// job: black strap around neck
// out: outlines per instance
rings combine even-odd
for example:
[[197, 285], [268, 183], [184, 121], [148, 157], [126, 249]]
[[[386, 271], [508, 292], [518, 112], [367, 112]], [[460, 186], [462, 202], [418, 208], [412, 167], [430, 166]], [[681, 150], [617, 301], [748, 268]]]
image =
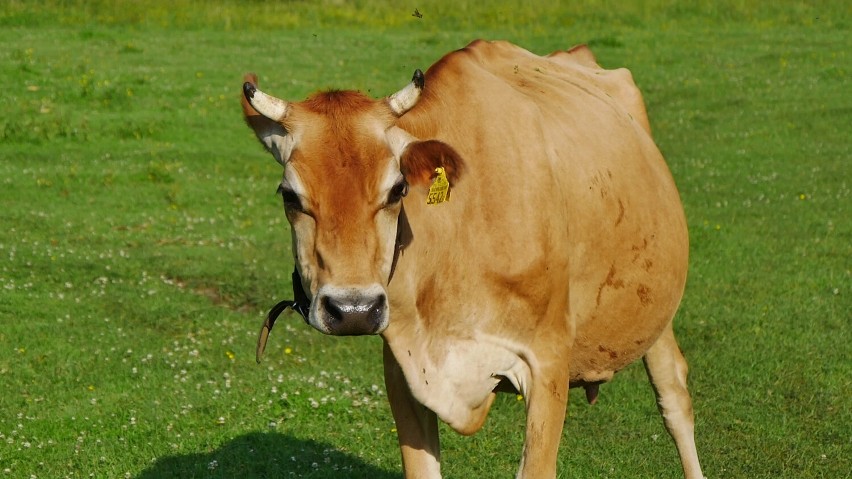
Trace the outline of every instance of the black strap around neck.
[[295, 268], [291, 276], [292, 280], [293, 291], [295, 300], [283, 300], [272, 307], [267, 316], [269, 329], [271, 329], [275, 321], [282, 312], [289, 307], [294, 311], [301, 315], [307, 323], [311, 302], [304, 290], [302, 283], [301, 276]]
[[295, 300], [284, 300], [278, 303], [270, 309], [262, 326], [258, 339], [256, 354], [256, 360], [259, 364], [268, 339], [269, 333], [280, 314], [289, 307], [302, 316], [306, 323], [308, 322], [308, 316], [310, 308], [310, 299], [305, 292], [302, 283], [301, 277], [295, 267], [292, 276], [292, 283]]

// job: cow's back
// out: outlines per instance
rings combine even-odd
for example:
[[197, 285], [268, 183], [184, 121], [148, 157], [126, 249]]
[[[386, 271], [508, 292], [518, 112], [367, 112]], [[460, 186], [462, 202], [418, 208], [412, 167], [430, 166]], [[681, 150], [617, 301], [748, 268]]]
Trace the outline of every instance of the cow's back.
[[426, 87], [419, 105], [400, 120], [399, 125], [419, 138], [436, 138], [452, 145], [466, 161], [466, 173], [453, 188], [450, 203], [431, 207], [415, 200], [405, 204], [414, 239], [403, 261], [413, 276], [403, 281], [420, 294], [428, 290], [435, 304], [417, 306], [417, 313], [445, 323], [451, 334], [459, 318], [477, 317], [483, 326], [512, 335], [534, 334], [535, 316], [544, 312], [552, 299], [567, 289], [566, 320], [573, 323], [571, 376], [573, 381], [601, 381], [643, 354], [670, 321], [678, 305], [685, 284], [688, 242], [682, 207], [668, 168], [651, 138], [642, 100], [627, 70], [606, 71], [599, 68], [585, 49], [540, 57], [507, 43], [476, 42], [443, 58], [426, 73]]

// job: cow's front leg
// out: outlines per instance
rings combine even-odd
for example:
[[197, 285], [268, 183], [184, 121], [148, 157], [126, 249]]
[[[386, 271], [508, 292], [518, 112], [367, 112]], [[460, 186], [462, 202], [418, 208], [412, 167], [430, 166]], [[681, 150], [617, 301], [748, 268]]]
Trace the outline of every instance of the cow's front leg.
[[385, 342], [383, 352], [385, 381], [389, 401], [396, 426], [404, 470], [406, 479], [441, 479], [440, 466], [440, 458], [438, 426], [436, 414], [421, 404], [413, 397], [400, 367], [389, 346]]
[[567, 405], [569, 380], [568, 373], [568, 362], [556, 362], [545, 370], [532, 370], [532, 383], [525, 395], [527, 412], [524, 448], [520, 468], [517, 479], [552, 479], [556, 477], [557, 456], [563, 428]]

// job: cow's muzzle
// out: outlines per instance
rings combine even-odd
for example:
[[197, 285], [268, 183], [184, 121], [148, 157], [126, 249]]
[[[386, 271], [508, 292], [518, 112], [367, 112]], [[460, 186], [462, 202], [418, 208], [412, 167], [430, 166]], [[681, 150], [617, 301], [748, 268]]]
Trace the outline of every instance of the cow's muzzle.
[[356, 288], [344, 288], [328, 286], [321, 287], [317, 294], [314, 313], [309, 321], [317, 329], [326, 334], [342, 336], [351, 335], [363, 335], [380, 333], [386, 328], [388, 321], [388, 308], [387, 297], [382, 287], [376, 284], [368, 287]]

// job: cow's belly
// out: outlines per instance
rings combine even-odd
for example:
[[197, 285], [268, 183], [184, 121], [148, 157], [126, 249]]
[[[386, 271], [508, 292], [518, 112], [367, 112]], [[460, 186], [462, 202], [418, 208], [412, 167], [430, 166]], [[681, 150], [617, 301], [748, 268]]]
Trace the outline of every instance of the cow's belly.
[[572, 352], [572, 358], [570, 366], [570, 382], [574, 385], [590, 383], [605, 382], [611, 380], [614, 374], [643, 356], [664, 329], [666, 323], [660, 322], [651, 329], [644, 330], [639, 334], [626, 333], [622, 334], [614, 333], [603, 327], [588, 326], [579, 331]]
[[[569, 321], [575, 321], [575, 335], [571, 355], [571, 382], [596, 382], [610, 380], [613, 374], [644, 355], [671, 321], [681, 300], [686, 276], [686, 251], [679, 245], [656, 245], [641, 239], [637, 239], [621, 248], [629, 254], [609, 255], [609, 261], [603, 262], [596, 268], [590, 268], [575, 277], [570, 289]], [[659, 236], [653, 242], [660, 242]]]

